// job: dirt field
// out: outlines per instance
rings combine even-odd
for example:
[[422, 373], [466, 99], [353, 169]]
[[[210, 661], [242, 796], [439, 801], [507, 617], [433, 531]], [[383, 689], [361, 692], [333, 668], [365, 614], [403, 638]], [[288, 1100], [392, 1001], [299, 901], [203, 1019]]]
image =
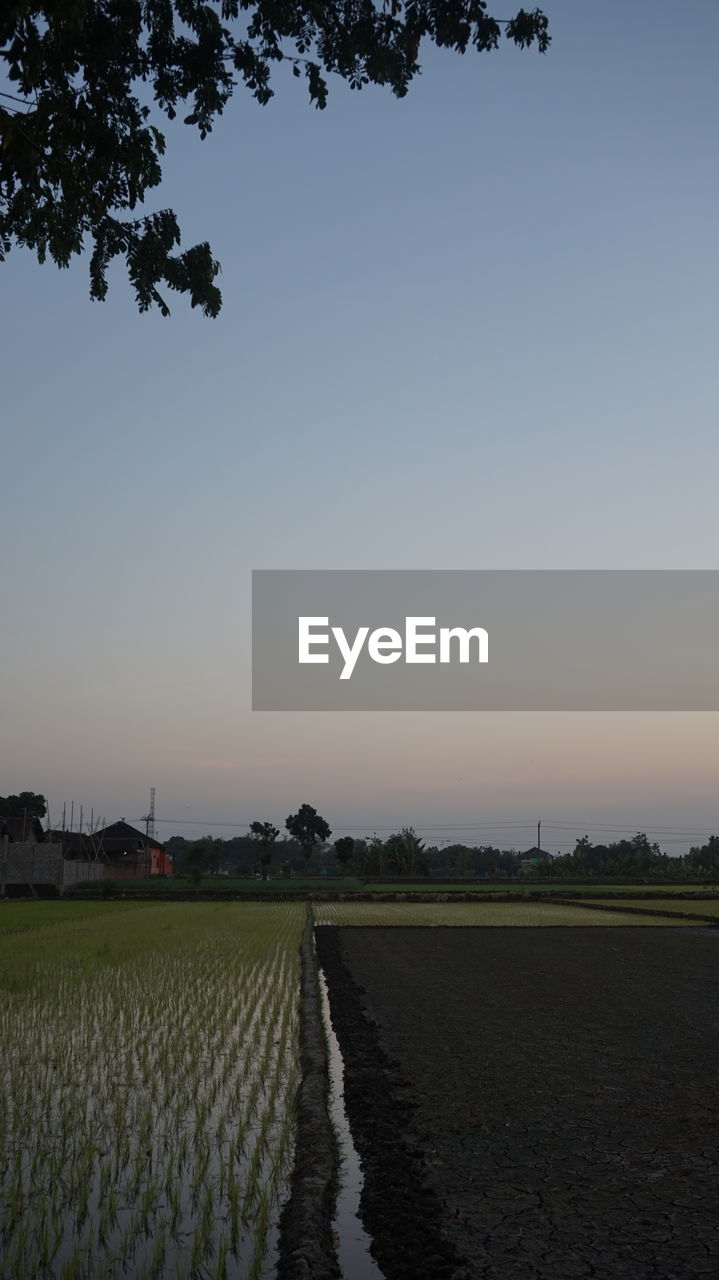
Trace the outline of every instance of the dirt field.
[[322, 928], [316, 930], [318, 953], [328, 979], [333, 1019], [345, 1060], [346, 1106], [365, 1174], [363, 1217], [386, 1280], [480, 1280], [560, 1280], [589, 1276], [602, 1280], [677, 1280], [719, 1274], [719, 1186], [717, 1061], [719, 1054], [719, 931], [708, 929], [448, 929]]

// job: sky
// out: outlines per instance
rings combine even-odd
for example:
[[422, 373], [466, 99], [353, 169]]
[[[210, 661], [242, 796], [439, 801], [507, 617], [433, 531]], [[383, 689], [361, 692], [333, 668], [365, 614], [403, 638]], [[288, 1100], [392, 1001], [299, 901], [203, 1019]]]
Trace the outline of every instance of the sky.
[[164, 181], [146, 208], [175, 207], [186, 245], [208, 238], [222, 265], [223, 312], [212, 321], [171, 298], [172, 316], [139, 315], [121, 266], [111, 271], [108, 301], [90, 302], [86, 259], [61, 272], [16, 249], [0, 269], [3, 298], [0, 358], [3, 497], [0, 506], [0, 794], [35, 789], [48, 796], [53, 823], [72, 802], [111, 820], [142, 818], [155, 785], [159, 835], [231, 834], [257, 818], [278, 823], [305, 801], [325, 815], [335, 835], [416, 827], [429, 838], [528, 847], [542, 818], [545, 848], [567, 848], [585, 831], [597, 841], [645, 829], [676, 853], [717, 831], [717, 713], [252, 712], [250, 708], [251, 569], [716, 569], [718, 255], [716, 244], [719, 7], [714, 2], [546, 0], [553, 42], [547, 55], [507, 47], [474, 57], [422, 50], [423, 73], [401, 102], [377, 88], [354, 92], [334, 81], [324, 113], [309, 106], [301, 82], [278, 75], [275, 98], [264, 109], [240, 91], [205, 143], [181, 125], [169, 128]]

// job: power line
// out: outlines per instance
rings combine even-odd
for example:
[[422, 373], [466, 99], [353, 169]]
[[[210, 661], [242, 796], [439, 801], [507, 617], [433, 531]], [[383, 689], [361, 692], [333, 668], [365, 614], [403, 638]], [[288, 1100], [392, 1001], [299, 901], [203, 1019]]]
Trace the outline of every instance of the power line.
[[[629, 823], [622, 825], [578, 819], [541, 819], [547, 846], [574, 849], [582, 828], [595, 835], [616, 835], [626, 840], [631, 839], [630, 832], [640, 830], [666, 847], [685, 845], [697, 840], [707, 840], [711, 832], [707, 827], [699, 828], [653, 826], [647, 822]], [[482, 839], [486, 843], [499, 840], [520, 844], [526, 841], [526, 831], [535, 829], [534, 820], [520, 819], [509, 821], [505, 819], [495, 822], [488, 820], [466, 823], [417, 823], [412, 826], [425, 840], [459, 844], [463, 832], [465, 840], [471, 838], [470, 833], [476, 833], [473, 839]], [[246, 821], [228, 821], [156, 818], [156, 824], [212, 829], [232, 829], [239, 833], [249, 830], [251, 824]], [[360, 833], [364, 835], [397, 832], [399, 824], [375, 824], [370, 821], [363, 824], [348, 824], [335, 820], [335, 831]], [[453, 841], [448, 832], [457, 833]], [[564, 833], [573, 832], [571, 838]], [[139, 818], [133, 822], [145, 821]]]
[[[579, 819], [571, 821], [543, 819], [543, 824], [554, 829], [576, 829], [581, 826], [590, 827], [596, 831], [620, 832], [635, 824], [628, 823], [621, 825], [587, 821], [586, 819]], [[706, 828], [674, 827], [651, 825], [640, 822], [637, 829], [642, 829], [648, 834], [649, 832], [682, 835], [698, 835], [704, 832]]]
[[[496, 823], [489, 821], [461, 824], [441, 824], [444, 830], [465, 830], [485, 828], [495, 830], [504, 828], [513, 829], [521, 827], [533, 827], [537, 824], [533, 821], [519, 820], [515, 822], [502, 822]], [[189, 825], [202, 826], [211, 825], [217, 827], [249, 827], [251, 823], [243, 821], [230, 822], [211, 819], [202, 820], [174, 819], [155, 818], [156, 823], [176, 825]], [[374, 824], [370, 822], [356, 825], [348, 824], [337, 821], [335, 825], [343, 830], [367, 830], [371, 827], [373, 831], [385, 830], [390, 831], [396, 831], [398, 824]], [[424, 830], [440, 824], [422, 824], [417, 823], [404, 825], [413, 825], [416, 830]], [[144, 821], [144, 818], [131, 819], [135, 822]]]
[[[657, 826], [642, 822], [629, 822], [621, 825], [588, 821], [584, 819], [570, 820], [541, 819], [544, 830], [568, 830], [577, 831], [583, 828], [620, 834], [632, 829], [641, 830], [646, 834], [657, 834], [681, 837], [702, 836], [708, 831], [706, 826], [700, 828]], [[427, 831], [434, 827], [441, 827], [442, 831], [499, 830], [516, 830], [536, 827], [534, 820], [523, 820], [494, 822], [486, 820], [481, 822], [465, 823], [411, 823], [415, 830]], [[173, 825], [210, 826], [228, 828], [249, 828], [251, 824], [246, 821], [220, 821], [210, 818], [200, 820], [155, 818], [156, 824]], [[336, 828], [348, 831], [356, 830], [396, 831], [398, 824], [376, 824], [369, 821], [362, 824], [347, 824], [335, 819]], [[144, 821], [143, 817], [131, 819], [134, 823]]]
[[33, 105], [29, 99], [20, 97], [6, 92], [0, 91], [0, 97], [13, 101], [25, 106]]

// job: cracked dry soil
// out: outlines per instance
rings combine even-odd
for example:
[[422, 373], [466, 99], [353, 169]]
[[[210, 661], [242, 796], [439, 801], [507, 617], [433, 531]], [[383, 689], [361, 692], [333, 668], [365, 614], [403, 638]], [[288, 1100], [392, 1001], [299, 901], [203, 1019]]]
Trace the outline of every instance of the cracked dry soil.
[[316, 928], [317, 949], [329, 986], [332, 1017], [344, 1058], [346, 1107], [366, 1179], [360, 1212], [386, 1280], [575, 1280], [682, 1280], [719, 1275], [719, 1183], [717, 1062], [719, 1054], [719, 930], [696, 928], [336, 928]]

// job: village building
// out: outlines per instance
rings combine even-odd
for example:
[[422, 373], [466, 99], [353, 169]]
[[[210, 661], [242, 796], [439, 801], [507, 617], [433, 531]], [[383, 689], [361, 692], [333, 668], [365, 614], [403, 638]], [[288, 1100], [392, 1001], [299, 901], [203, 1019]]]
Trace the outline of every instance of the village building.
[[106, 862], [106, 877], [111, 878], [135, 878], [151, 876], [172, 876], [172, 863], [163, 843], [121, 819], [94, 833], [91, 838], [100, 850], [99, 856]]
[[0, 897], [63, 893], [67, 887], [83, 881], [101, 879], [105, 873], [104, 865], [81, 854], [65, 852], [62, 841], [55, 838], [59, 833], [44, 831], [39, 818], [9, 816], [0, 818]]
[[0, 817], [0, 842], [4, 836], [10, 843], [37, 844], [44, 842], [47, 836], [38, 817], [16, 816]]

